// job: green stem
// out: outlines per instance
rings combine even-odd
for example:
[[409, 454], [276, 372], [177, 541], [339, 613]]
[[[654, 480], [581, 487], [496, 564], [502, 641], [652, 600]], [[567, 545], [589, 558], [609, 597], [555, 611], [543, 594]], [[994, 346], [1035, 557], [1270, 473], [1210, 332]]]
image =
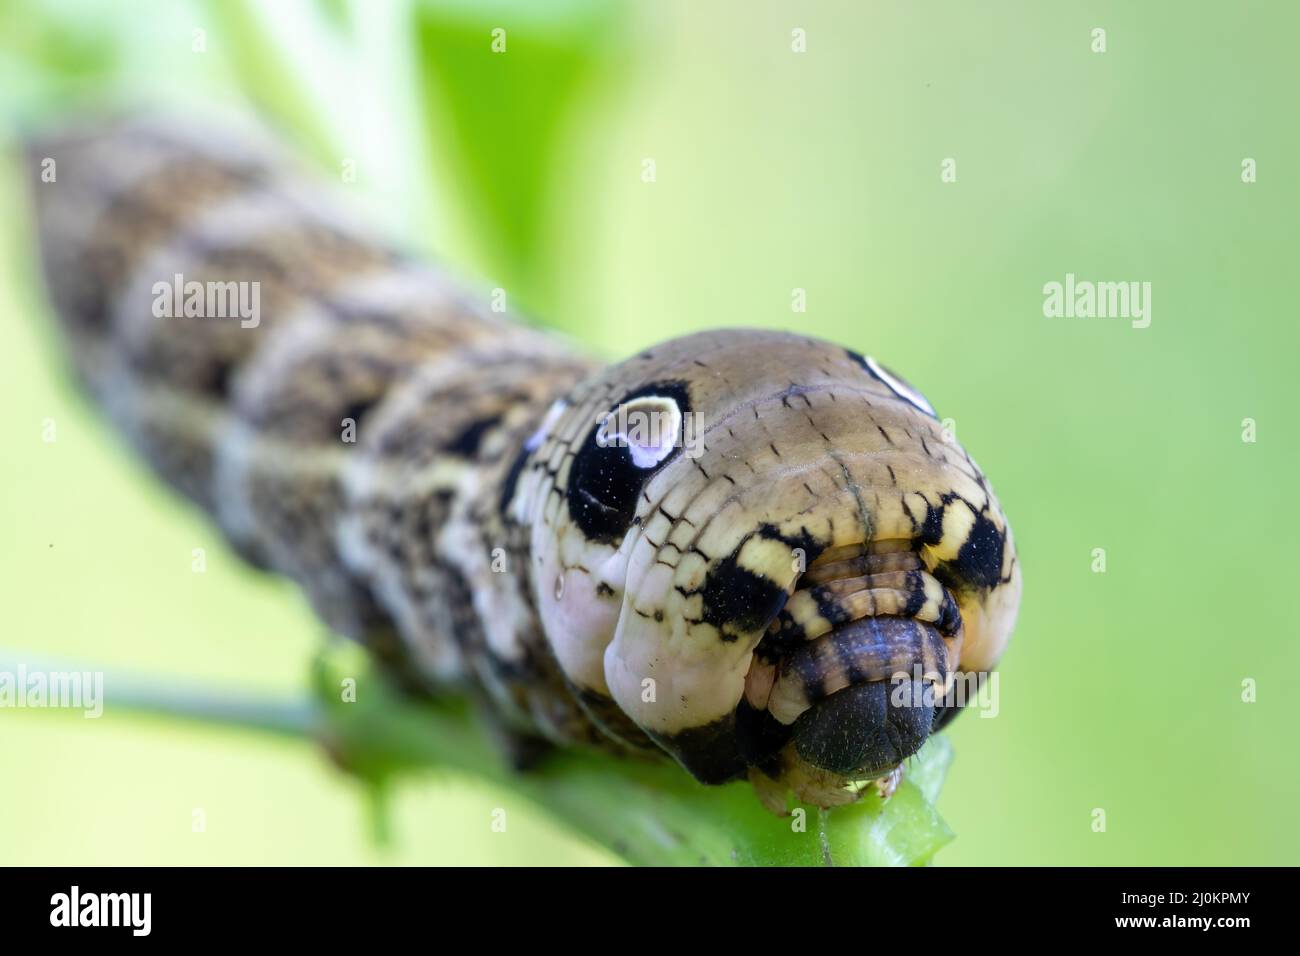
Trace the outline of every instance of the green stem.
[[[106, 710], [167, 716], [320, 741], [340, 766], [370, 783], [378, 801], [396, 776], [437, 766], [485, 780], [501, 789], [504, 810], [512, 797], [524, 798], [590, 840], [635, 865], [914, 865], [927, 863], [953, 836], [932, 806], [952, 755], [945, 737], [932, 740], [910, 765], [907, 779], [888, 803], [869, 792], [859, 803], [823, 814], [813, 807], [798, 807], [790, 817], [775, 817], [762, 808], [746, 783], [711, 788], [698, 784], [676, 766], [573, 752], [556, 753], [531, 772], [517, 773], [506, 765], [482, 723], [464, 701], [418, 703], [394, 692], [351, 648], [324, 656], [317, 670], [317, 698], [281, 699], [112, 675], [105, 676]], [[26, 662], [27, 670], [83, 670], [87, 668]], [[383, 806], [373, 807], [380, 831], [384, 828]], [[0, 656], [0, 673], [17, 665]]]

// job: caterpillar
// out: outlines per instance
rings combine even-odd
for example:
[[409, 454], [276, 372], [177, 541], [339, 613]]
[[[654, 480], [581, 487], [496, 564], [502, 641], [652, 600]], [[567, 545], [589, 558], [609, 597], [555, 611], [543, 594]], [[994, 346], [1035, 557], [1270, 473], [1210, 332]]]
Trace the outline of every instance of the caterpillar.
[[160, 477], [211, 515], [242, 558], [297, 581], [326, 626], [363, 644], [392, 678], [415, 693], [469, 692], [521, 754], [556, 745], [673, 759], [704, 784], [748, 778], [767, 807], [784, 813], [790, 795], [825, 808], [852, 801], [870, 787], [890, 794], [907, 759], [960, 709], [949, 694], [959, 673], [991, 670], [1009, 641], [1022, 584], [1010, 527], [985, 476], [914, 387], [869, 356], [803, 335], [731, 328], [677, 338], [609, 366], [491, 308], [483, 296], [366, 232], [274, 144], [165, 118], [104, 118], [27, 142], [42, 273], [77, 379]]

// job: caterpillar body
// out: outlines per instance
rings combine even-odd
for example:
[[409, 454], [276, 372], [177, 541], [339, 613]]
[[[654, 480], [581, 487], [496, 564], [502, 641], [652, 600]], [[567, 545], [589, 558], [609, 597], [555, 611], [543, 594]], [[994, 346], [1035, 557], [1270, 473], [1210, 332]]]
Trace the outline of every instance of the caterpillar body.
[[[469, 690], [516, 740], [671, 757], [706, 784], [748, 777], [767, 806], [782, 812], [789, 795], [826, 807], [858, 799], [868, 779], [888, 791], [903, 763], [957, 708], [942, 697], [960, 670], [979, 673], [995, 666], [1013, 627], [1022, 582], [1009, 526], [984, 475], [914, 388], [867, 356], [801, 335], [729, 328], [675, 339], [608, 367], [490, 309], [487, 300], [363, 231], [273, 147], [158, 120], [103, 120], [29, 143], [43, 272], [77, 376], [132, 444], [165, 480], [210, 513], [241, 556], [298, 581], [327, 626], [364, 644], [397, 680], [418, 691]], [[57, 177], [39, 175], [52, 159]]]

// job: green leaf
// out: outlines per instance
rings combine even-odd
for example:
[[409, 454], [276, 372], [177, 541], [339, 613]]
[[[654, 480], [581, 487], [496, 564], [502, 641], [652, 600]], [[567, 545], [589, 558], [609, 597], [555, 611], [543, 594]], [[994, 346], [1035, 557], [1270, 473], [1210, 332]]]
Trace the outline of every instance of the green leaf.
[[545, 271], [549, 263], [541, 248], [543, 217], [558, 146], [576, 96], [601, 63], [619, 48], [617, 37], [625, 4], [608, 0], [571, 0], [539, 10], [537, 4], [498, 1], [475, 3], [426, 1], [416, 6], [415, 41], [431, 154], [440, 155], [455, 172], [461, 191], [462, 215], [474, 223], [473, 237], [483, 245], [489, 273], [521, 291], [520, 299], [537, 301], [546, 295]]

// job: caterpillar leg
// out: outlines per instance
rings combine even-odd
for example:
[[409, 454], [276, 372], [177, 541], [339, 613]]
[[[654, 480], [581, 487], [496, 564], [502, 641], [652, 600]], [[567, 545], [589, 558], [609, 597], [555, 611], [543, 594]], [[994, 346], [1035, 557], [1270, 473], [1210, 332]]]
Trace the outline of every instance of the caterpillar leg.
[[891, 798], [903, 781], [905, 770], [901, 764], [885, 776], [872, 781], [872, 785], [883, 801]]

